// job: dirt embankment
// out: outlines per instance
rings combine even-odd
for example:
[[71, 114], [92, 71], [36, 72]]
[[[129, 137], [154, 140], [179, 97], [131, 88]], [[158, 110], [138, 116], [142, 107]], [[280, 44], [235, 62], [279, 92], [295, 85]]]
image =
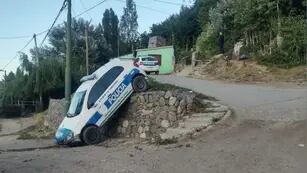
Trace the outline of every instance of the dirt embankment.
[[234, 82], [248, 82], [246, 83], [257, 82], [270, 83], [274, 82], [289, 83], [294, 83], [300, 85], [305, 85], [306, 77], [306, 67], [304, 66], [295, 67], [290, 69], [284, 69], [273, 67], [268, 67], [261, 65], [257, 64], [255, 61], [251, 60], [241, 61], [236, 60], [224, 61], [222, 54], [217, 56], [213, 57], [211, 61], [207, 64], [201, 65], [193, 69], [192, 73], [189, 75], [192, 77], [206, 79], [214, 79], [227, 81]]

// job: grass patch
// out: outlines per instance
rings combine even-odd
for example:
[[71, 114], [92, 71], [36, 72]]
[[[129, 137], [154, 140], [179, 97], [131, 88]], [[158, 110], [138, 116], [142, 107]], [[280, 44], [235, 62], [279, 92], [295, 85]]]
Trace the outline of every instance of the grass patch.
[[44, 125], [44, 119], [46, 112], [42, 112], [34, 115], [35, 125], [29, 127], [23, 130], [18, 133], [19, 135], [18, 139], [49, 139], [53, 137], [55, 132], [54, 130]]

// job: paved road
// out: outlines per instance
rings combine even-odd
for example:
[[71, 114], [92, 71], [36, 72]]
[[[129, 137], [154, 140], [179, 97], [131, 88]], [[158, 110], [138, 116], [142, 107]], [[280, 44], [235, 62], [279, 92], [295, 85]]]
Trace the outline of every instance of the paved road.
[[72, 148], [67, 148], [13, 152], [0, 152], [0, 172], [8, 173], [63, 172], [96, 172], [135, 173], [184, 173], [188, 172], [199, 173], [295, 173], [303, 173], [307, 171], [306, 156], [306, 147], [299, 144], [306, 144], [306, 121], [303, 121], [306, 114], [305, 90], [301, 88], [279, 88], [245, 85], [226, 84], [218, 82], [205, 81], [173, 76], [158, 76], [157, 80], [182, 86], [218, 98], [224, 103], [232, 107], [236, 112], [236, 116], [218, 125], [194, 139], [189, 139], [172, 145], [162, 146], [157, 146], [142, 144], [133, 144], [114, 139], [101, 146], [91, 146]]
[[268, 120], [276, 121], [277, 120], [285, 121], [294, 120], [302, 120], [306, 119], [307, 113], [307, 89], [302, 87], [285, 88], [283, 87], [274, 87], [254, 85], [240, 84], [232, 84], [213, 81], [201, 80], [178, 76], [155, 76], [155, 80], [165, 83], [173, 84], [179, 86], [191, 89], [204, 94], [215, 97], [223, 103], [233, 108], [239, 117], [245, 119]]

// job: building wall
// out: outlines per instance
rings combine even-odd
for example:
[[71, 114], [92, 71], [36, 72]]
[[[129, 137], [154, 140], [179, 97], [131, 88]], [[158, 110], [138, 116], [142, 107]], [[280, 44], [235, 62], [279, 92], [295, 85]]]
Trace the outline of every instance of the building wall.
[[145, 49], [141, 49], [137, 50], [137, 56], [156, 55], [161, 55], [161, 65], [159, 73], [162, 74], [169, 74], [173, 72], [174, 71], [175, 59], [174, 54], [174, 50], [173, 46], [168, 46], [164, 47], [161, 47]]

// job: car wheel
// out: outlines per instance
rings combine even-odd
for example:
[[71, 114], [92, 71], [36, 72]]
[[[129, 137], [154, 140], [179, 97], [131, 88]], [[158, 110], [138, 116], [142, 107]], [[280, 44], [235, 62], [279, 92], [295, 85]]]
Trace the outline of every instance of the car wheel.
[[91, 145], [98, 144], [101, 140], [101, 136], [100, 129], [98, 127], [94, 126], [90, 126], [86, 127], [83, 131], [82, 135], [82, 139], [87, 145]]
[[133, 88], [135, 92], [143, 92], [147, 90], [148, 88], [148, 84], [145, 78], [146, 77], [139, 75], [141, 76], [137, 76], [133, 79], [132, 84]]

